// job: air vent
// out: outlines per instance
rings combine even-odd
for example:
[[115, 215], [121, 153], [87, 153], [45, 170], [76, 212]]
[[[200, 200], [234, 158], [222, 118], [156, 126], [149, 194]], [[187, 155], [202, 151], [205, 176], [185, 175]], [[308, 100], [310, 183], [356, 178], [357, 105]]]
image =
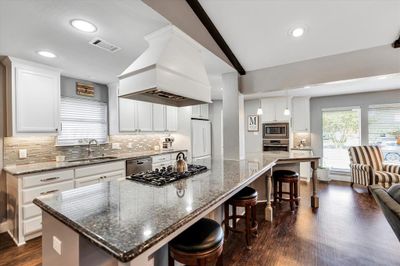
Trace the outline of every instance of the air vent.
[[90, 44], [107, 51], [113, 53], [121, 49], [121, 48], [108, 42], [104, 40], [99, 38], [95, 38], [89, 42]]

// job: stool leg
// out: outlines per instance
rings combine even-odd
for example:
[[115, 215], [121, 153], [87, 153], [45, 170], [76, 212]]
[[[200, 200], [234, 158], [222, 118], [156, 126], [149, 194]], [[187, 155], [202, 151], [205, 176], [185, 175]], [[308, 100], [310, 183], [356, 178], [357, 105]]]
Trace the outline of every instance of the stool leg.
[[290, 191], [290, 205], [291, 211], [294, 211], [294, 197], [293, 199], [294, 195], [294, 183], [292, 182], [289, 183]]
[[230, 204], [226, 203], [224, 205], [224, 224], [225, 234], [225, 238], [227, 238], [229, 234], [229, 205]]
[[198, 259], [197, 262], [198, 262], [197, 265], [200, 266], [206, 266], [206, 259]]
[[237, 215], [236, 205], [235, 207], [233, 204], [232, 209], [232, 217], [233, 217], [232, 222], [232, 226], [235, 230], [236, 229], [237, 219], [236, 215]]
[[294, 183], [295, 199], [296, 199], [295, 202], [297, 206], [299, 203], [299, 185], [298, 187], [299, 181], [298, 181]]
[[171, 255], [169, 248], [168, 249], [168, 266], [174, 266], [174, 260]]
[[282, 182], [280, 181], [278, 181], [279, 185], [279, 202], [281, 202], [282, 196]]
[[[254, 228], [256, 226], [257, 222], [257, 210], [256, 205], [255, 205], [251, 207], [252, 215], [252, 228]], [[254, 234], [257, 238], [258, 235], [258, 232], [256, 231], [255, 230]]]
[[223, 254], [222, 252], [218, 258], [216, 265], [217, 266], [223, 266]]
[[274, 189], [273, 193], [274, 197], [274, 204], [278, 203], [277, 202], [277, 192], [278, 194], [277, 187], [277, 180], [276, 178], [273, 180], [274, 184]]
[[245, 214], [246, 218], [245, 225], [246, 234], [245, 232], [246, 238], [246, 242], [248, 249], [250, 246], [250, 227], [251, 229], [250, 220], [250, 206], [246, 206], [245, 209]]

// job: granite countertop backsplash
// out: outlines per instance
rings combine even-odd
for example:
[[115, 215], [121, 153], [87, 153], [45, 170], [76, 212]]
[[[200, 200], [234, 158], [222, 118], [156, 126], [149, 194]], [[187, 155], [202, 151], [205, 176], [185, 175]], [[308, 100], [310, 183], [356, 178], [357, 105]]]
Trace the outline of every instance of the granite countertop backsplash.
[[[122, 262], [130, 261], [171, 234], [206, 210], [261, 176], [275, 164], [274, 154], [257, 153], [246, 155], [246, 159], [238, 161], [217, 159], [200, 162], [208, 167], [209, 171], [160, 187], [151, 186], [127, 180], [106, 182], [40, 197], [33, 202], [45, 211], [89, 240]], [[289, 155], [279, 154], [283, 158], [291, 157]]]
[[175, 149], [173, 150], [147, 151], [133, 152], [123, 154], [114, 154], [111, 156], [115, 158], [113, 158], [91, 161], [59, 162], [54, 161], [48, 162], [35, 163], [19, 165], [6, 165], [3, 169], [8, 173], [15, 175], [19, 175], [28, 174], [46, 171], [61, 169], [90, 165], [123, 160], [134, 158], [139, 158], [158, 155], [172, 153], [182, 151], [188, 151], [184, 149]]

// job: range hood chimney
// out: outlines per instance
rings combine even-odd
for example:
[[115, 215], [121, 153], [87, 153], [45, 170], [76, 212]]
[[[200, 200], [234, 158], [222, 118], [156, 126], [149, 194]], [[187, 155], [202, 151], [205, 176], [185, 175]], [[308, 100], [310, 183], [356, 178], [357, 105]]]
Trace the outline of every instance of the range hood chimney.
[[157, 103], [179, 107], [211, 102], [211, 89], [206, 70], [201, 57], [201, 46], [195, 41], [176, 27], [172, 25], [168, 26], [146, 36], [145, 39], [149, 44], [147, 50], [134, 61], [119, 77], [120, 82], [119, 91], [119, 97], [127, 98], [137, 100]]

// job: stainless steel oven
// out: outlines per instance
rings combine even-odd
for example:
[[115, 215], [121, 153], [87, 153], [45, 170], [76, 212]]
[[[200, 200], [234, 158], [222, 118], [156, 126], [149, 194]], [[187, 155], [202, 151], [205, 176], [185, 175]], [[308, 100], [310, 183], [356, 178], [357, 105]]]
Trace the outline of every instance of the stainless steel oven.
[[263, 151], [289, 151], [289, 139], [264, 139], [263, 142]]
[[263, 126], [263, 139], [281, 139], [288, 138], [289, 136], [289, 124], [287, 123], [264, 123]]

